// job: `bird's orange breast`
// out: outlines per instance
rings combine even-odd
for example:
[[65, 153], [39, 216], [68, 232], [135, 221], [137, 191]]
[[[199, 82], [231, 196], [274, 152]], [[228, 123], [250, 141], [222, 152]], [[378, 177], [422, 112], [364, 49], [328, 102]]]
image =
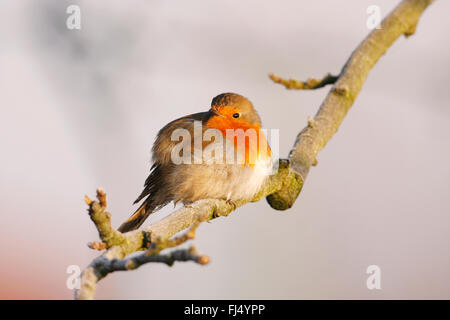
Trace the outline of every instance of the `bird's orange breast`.
[[262, 132], [259, 124], [251, 124], [246, 122], [233, 119], [216, 116], [209, 119], [206, 123], [206, 127], [219, 130], [225, 138], [233, 141], [238, 153], [239, 152], [245, 151], [245, 164], [254, 165], [256, 161], [265, 160], [271, 157], [271, 151], [264, 133]]

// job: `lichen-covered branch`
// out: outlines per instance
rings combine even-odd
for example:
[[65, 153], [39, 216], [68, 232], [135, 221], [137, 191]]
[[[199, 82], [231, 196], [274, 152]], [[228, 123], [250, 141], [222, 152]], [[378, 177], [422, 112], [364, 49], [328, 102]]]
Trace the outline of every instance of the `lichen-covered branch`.
[[[282, 210], [290, 208], [298, 197], [311, 166], [317, 163], [316, 158], [319, 152], [334, 135], [357, 96], [370, 70], [396, 39], [403, 35], [409, 36], [413, 34], [421, 14], [433, 0], [404, 0], [382, 21], [380, 29], [374, 29], [353, 52], [337, 78], [331, 75], [320, 80], [310, 80], [303, 83], [295, 82], [293, 88], [312, 89], [322, 87], [328, 84], [334, 84], [316, 115], [308, 121], [307, 126], [298, 134], [288, 160], [280, 160], [279, 171], [268, 179], [267, 183], [253, 198], [240, 201], [234, 205], [222, 200], [206, 199], [181, 208], [158, 222], [144, 228], [123, 234], [111, 226], [111, 215], [106, 211], [106, 195], [101, 189], [97, 193], [97, 201], [86, 198], [89, 208], [89, 215], [97, 228], [101, 241], [89, 244], [92, 249], [107, 249], [101, 256], [96, 258], [82, 273], [80, 289], [75, 293], [77, 299], [92, 299], [98, 282], [109, 273], [118, 270], [129, 270], [148, 262], [161, 262], [170, 264], [176, 261], [192, 260], [201, 263], [209, 259], [192, 252], [175, 251], [168, 255], [162, 255], [161, 251], [192, 239], [192, 232], [200, 223], [222, 216], [226, 216], [238, 207], [250, 201], [258, 201], [265, 197], [273, 209]], [[191, 227], [190, 231], [179, 237], [173, 237], [178, 233]], [[139, 251], [144, 252], [133, 258], [125, 258], [130, 254]], [[274, 76], [272, 78], [285, 85], [281, 78]]]

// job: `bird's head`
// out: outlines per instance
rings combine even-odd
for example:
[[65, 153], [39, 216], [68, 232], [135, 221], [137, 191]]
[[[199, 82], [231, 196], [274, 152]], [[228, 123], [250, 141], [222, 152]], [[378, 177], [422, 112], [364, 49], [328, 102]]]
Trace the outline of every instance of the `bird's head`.
[[252, 104], [248, 99], [238, 94], [232, 93], [223, 93], [212, 99], [210, 113], [213, 121], [217, 121], [228, 124], [232, 127], [258, 127], [262, 124], [259, 116]]

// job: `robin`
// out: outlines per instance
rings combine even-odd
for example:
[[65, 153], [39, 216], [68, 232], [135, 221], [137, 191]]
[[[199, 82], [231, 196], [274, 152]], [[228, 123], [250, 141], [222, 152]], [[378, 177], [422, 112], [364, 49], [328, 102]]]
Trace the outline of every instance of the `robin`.
[[152, 149], [152, 166], [148, 177], [145, 182], [143, 191], [133, 204], [144, 201], [131, 217], [118, 228], [119, 232], [126, 232], [139, 228], [148, 216], [172, 201], [176, 204], [180, 201], [185, 205], [201, 199], [222, 199], [232, 203], [237, 200], [248, 199], [260, 190], [271, 171], [272, 165], [271, 152], [261, 128], [261, 120], [249, 99], [234, 93], [224, 93], [213, 98], [209, 111], [188, 115], [173, 121], [164, 126], [158, 133]]

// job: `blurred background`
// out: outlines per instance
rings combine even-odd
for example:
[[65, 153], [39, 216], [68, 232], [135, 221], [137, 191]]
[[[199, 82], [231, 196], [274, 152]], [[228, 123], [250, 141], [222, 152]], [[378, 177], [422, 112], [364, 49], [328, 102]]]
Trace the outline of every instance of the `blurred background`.
[[[86, 243], [99, 238], [86, 210], [83, 195], [95, 196], [96, 187], [104, 187], [109, 197], [109, 209], [116, 227], [136, 209], [131, 204], [141, 191], [150, 166], [150, 149], [157, 131], [169, 121], [186, 114], [207, 110], [213, 96], [230, 90], [250, 98], [259, 112], [266, 128], [280, 129], [280, 156], [286, 157], [298, 132], [316, 112], [330, 87], [314, 91], [289, 91], [267, 79], [268, 72], [301, 80], [339, 71], [353, 50], [369, 31], [366, 25], [368, 5], [379, 5], [383, 18], [399, 2], [386, 0], [306, 1], [120, 1], [10, 0], [0, 2], [0, 148], [0, 215], [0, 298], [71, 299], [74, 292], [66, 287], [68, 265], [86, 266], [100, 253], [88, 249]], [[398, 40], [374, 68], [339, 131], [319, 155], [318, 166], [312, 169], [301, 194], [293, 208], [280, 213], [270, 208], [264, 200], [238, 209], [232, 215], [201, 225], [193, 242], [199, 251], [212, 257], [208, 266], [180, 262], [171, 267], [150, 263], [133, 272], [115, 272], [99, 283], [96, 298], [105, 299], [404, 299], [450, 299], [450, 108], [450, 45], [448, 41], [450, 1], [436, 1], [422, 16], [415, 36]], [[381, 268], [381, 290], [366, 289], [366, 269], [371, 264]], [[81, 30], [68, 30], [66, 8], [72, 4], [81, 6]], [[151, 217], [150, 222], [159, 220], [173, 210], [170, 205]]]

